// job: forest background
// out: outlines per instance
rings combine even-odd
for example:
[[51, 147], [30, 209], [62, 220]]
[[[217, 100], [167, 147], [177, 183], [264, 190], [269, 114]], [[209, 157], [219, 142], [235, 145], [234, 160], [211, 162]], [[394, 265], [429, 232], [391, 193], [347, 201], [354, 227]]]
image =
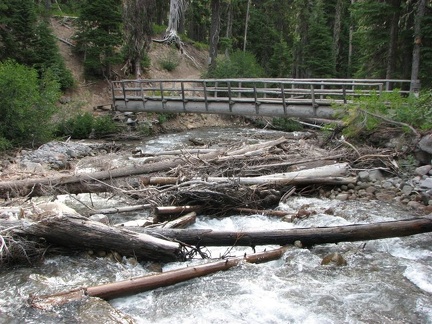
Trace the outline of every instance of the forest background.
[[[422, 89], [426, 94], [419, 105], [423, 112], [415, 119], [424, 121], [432, 119], [430, 106], [432, 73], [432, 0], [329, 0], [281, 0], [170, 0], [39, 0], [2, 0], [0, 6], [0, 149], [43, 142], [54, 136], [69, 135], [72, 121], [50, 125], [47, 118], [58, 112], [58, 101], [62, 93], [76, 85], [71, 73], [66, 67], [49, 24], [49, 19], [54, 16], [73, 19], [77, 32], [72, 40], [75, 53], [82, 61], [87, 79], [135, 78], [144, 75], [149, 63], [148, 51], [152, 41], [164, 42], [188, 55], [183, 46], [185, 42], [208, 52], [208, 64], [205, 77], [329, 78], [380, 78], [420, 80]], [[111, 130], [108, 120], [93, 121], [91, 117], [80, 115], [79, 125], [89, 123], [91, 129]], [[432, 122], [416, 126], [429, 130]], [[120, 66], [121, 75], [114, 68]], [[166, 66], [174, 64], [168, 60]]]

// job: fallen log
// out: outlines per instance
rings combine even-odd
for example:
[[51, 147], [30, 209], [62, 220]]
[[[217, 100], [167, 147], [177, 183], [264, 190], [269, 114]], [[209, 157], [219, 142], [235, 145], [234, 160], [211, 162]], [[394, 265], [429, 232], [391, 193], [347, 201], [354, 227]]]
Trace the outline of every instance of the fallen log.
[[103, 209], [94, 210], [90, 210], [87, 214], [91, 215], [98, 214], [111, 214], [127, 212], [136, 211], [153, 208], [154, 207], [150, 204], [140, 204], [142, 205], [125, 206], [119, 207], [115, 207]]
[[191, 212], [174, 220], [167, 222], [166, 223], [161, 225], [162, 228], [185, 228], [195, 223], [197, 214], [195, 213], [197, 212]]
[[123, 281], [105, 284], [97, 286], [76, 289], [69, 291], [52, 295], [38, 296], [32, 296], [29, 301], [30, 306], [41, 309], [48, 309], [56, 305], [61, 305], [75, 300], [79, 300], [88, 296], [93, 297], [97, 297], [108, 300], [171, 285], [220, 271], [224, 271], [238, 265], [243, 261], [251, 263], [261, 263], [279, 259], [286, 251], [288, 247], [282, 247], [274, 250], [247, 255], [243, 257], [228, 258], [224, 260], [169, 271], [158, 274], [129, 279]]
[[271, 230], [235, 231], [219, 231], [208, 229], [146, 229], [140, 228], [132, 229], [158, 237], [163, 237], [177, 240], [186, 244], [197, 246], [246, 246], [269, 245], [288, 245], [301, 242], [302, 246], [307, 247], [313, 246], [319, 244], [362, 241], [381, 239], [393, 237], [403, 237], [428, 232], [432, 232], [432, 215], [422, 217], [395, 221], [382, 222], [371, 224], [355, 224], [342, 226], [326, 227], [302, 228]]
[[273, 216], [282, 218], [285, 217], [291, 213], [286, 211], [280, 210], [264, 210], [248, 208], [234, 208], [233, 210], [241, 213], [252, 214], [257, 214], [269, 216]]
[[80, 215], [61, 214], [61, 215], [48, 217], [35, 222], [23, 221], [21, 226], [14, 227], [14, 234], [22, 236], [32, 236], [44, 238], [48, 242], [56, 245], [63, 246], [78, 250], [90, 249], [94, 250], [115, 251], [124, 256], [135, 257], [140, 260], [174, 261], [185, 260], [185, 255], [180, 244], [175, 242], [169, 241], [146, 234], [134, 232], [122, 228], [109, 226], [99, 222], [91, 221]]

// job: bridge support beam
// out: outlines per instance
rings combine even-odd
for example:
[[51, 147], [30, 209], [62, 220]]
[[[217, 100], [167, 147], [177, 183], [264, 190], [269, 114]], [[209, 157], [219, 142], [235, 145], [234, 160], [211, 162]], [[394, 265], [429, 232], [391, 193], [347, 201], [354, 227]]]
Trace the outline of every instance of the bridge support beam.
[[185, 102], [181, 100], [177, 101], [168, 100], [164, 102], [147, 100], [145, 104], [141, 101], [128, 100], [127, 104], [121, 100], [116, 100], [114, 106], [114, 110], [121, 112], [148, 112], [171, 113], [198, 113], [217, 114], [238, 115], [249, 116], [253, 115], [257, 116], [280, 117], [313, 118], [335, 119], [335, 109], [328, 105], [319, 105], [315, 106], [304, 104], [294, 104], [286, 103], [285, 107], [279, 103], [275, 104], [264, 102], [260, 103], [258, 110], [254, 102], [246, 103], [234, 102], [236, 103], [222, 102], [188, 101]]

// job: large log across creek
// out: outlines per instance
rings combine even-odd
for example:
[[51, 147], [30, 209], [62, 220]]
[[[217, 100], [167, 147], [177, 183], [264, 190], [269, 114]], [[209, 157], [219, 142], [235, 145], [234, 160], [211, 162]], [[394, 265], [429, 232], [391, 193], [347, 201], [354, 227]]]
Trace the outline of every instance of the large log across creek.
[[232, 231], [217, 231], [209, 229], [149, 229], [137, 228], [133, 231], [113, 227], [93, 221], [89, 221], [85, 217], [74, 215], [61, 215], [51, 217], [35, 222], [24, 221], [21, 226], [14, 226], [13, 233], [25, 237], [30, 235], [43, 238], [52, 244], [69, 247], [75, 249], [99, 249], [118, 252], [123, 255], [135, 257], [140, 260], [177, 261], [186, 259], [184, 248], [193, 246], [197, 247], [208, 246], [249, 246], [254, 247], [258, 245], [287, 245], [300, 243], [304, 248], [319, 244], [373, 240], [377, 239], [408, 236], [432, 231], [432, 215], [404, 220], [382, 222], [371, 224], [356, 224], [340, 226], [270, 230]]
[[133, 228], [136, 230], [157, 237], [161, 237], [168, 238], [191, 245], [198, 246], [243, 246], [274, 245], [285, 245], [301, 243], [302, 247], [309, 247], [320, 244], [346, 242], [364, 241], [395, 237], [403, 237], [428, 232], [432, 232], [432, 213], [431, 215], [422, 217], [393, 221], [381, 222], [370, 224], [356, 224], [339, 226], [285, 229], [269, 230], [233, 231], [218, 231], [210, 229], [193, 229]]

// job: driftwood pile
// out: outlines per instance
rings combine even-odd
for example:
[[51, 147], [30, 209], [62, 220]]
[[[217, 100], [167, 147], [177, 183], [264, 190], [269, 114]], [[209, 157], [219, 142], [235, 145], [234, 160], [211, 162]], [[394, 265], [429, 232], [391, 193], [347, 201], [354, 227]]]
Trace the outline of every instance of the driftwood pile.
[[[292, 149], [294, 140], [297, 147], [301, 137], [293, 139], [287, 137], [239, 147], [210, 149], [204, 148], [165, 152], [154, 154], [134, 152], [146, 162], [138, 165], [86, 174], [53, 176], [0, 182], [0, 197], [9, 203], [16, 197], [54, 196], [59, 194], [110, 192], [114, 195], [125, 196], [138, 203], [115, 208], [99, 210], [90, 210], [82, 215], [60, 204], [54, 204], [54, 208], [34, 208], [30, 211], [22, 207], [2, 207], [2, 215], [15, 214], [17, 219], [0, 219], [0, 263], [4, 265], [17, 260], [31, 262], [36, 254], [43, 255], [48, 245], [66, 247], [71, 250], [96, 250], [114, 251], [121, 256], [133, 257], [139, 260], [155, 260], [163, 262], [188, 260], [196, 256], [207, 257], [203, 250], [204, 246], [245, 246], [270, 245], [308, 247], [318, 244], [368, 240], [399, 236], [405, 236], [432, 231], [432, 217], [426, 217], [385, 223], [285, 230], [238, 232], [203, 230], [194, 230], [185, 228], [194, 221], [198, 212], [219, 217], [234, 213], [260, 213], [285, 217], [285, 212], [273, 210], [280, 202], [284, 202], [297, 190], [303, 192], [325, 186], [336, 186], [356, 183], [356, 177], [346, 160], [347, 154], [336, 154], [310, 146], [307, 154]], [[154, 217], [152, 223], [135, 221], [121, 226], [112, 226], [89, 219], [90, 215], [116, 213], [142, 209], [153, 210]], [[97, 288], [92, 287], [74, 291], [79, 295], [83, 293], [92, 296], [117, 296], [137, 291], [138, 283], [130, 288], [121, 286]], [[224, 260], [220, 265], [207, 265], [206, 271], [189, 270], [188, 274], [180, 275], [180, 280], [211, 272], [215, 269], [225, 269], [244, 260], [240, 258], [235, 261]], [[145, 288], [158, 286], [154, 282], [166, 283], [171, 281], [154, 277], [149, 285], [144, 278]], [[273, 259], [284, 250], [257, 256], [257, 260]]]

